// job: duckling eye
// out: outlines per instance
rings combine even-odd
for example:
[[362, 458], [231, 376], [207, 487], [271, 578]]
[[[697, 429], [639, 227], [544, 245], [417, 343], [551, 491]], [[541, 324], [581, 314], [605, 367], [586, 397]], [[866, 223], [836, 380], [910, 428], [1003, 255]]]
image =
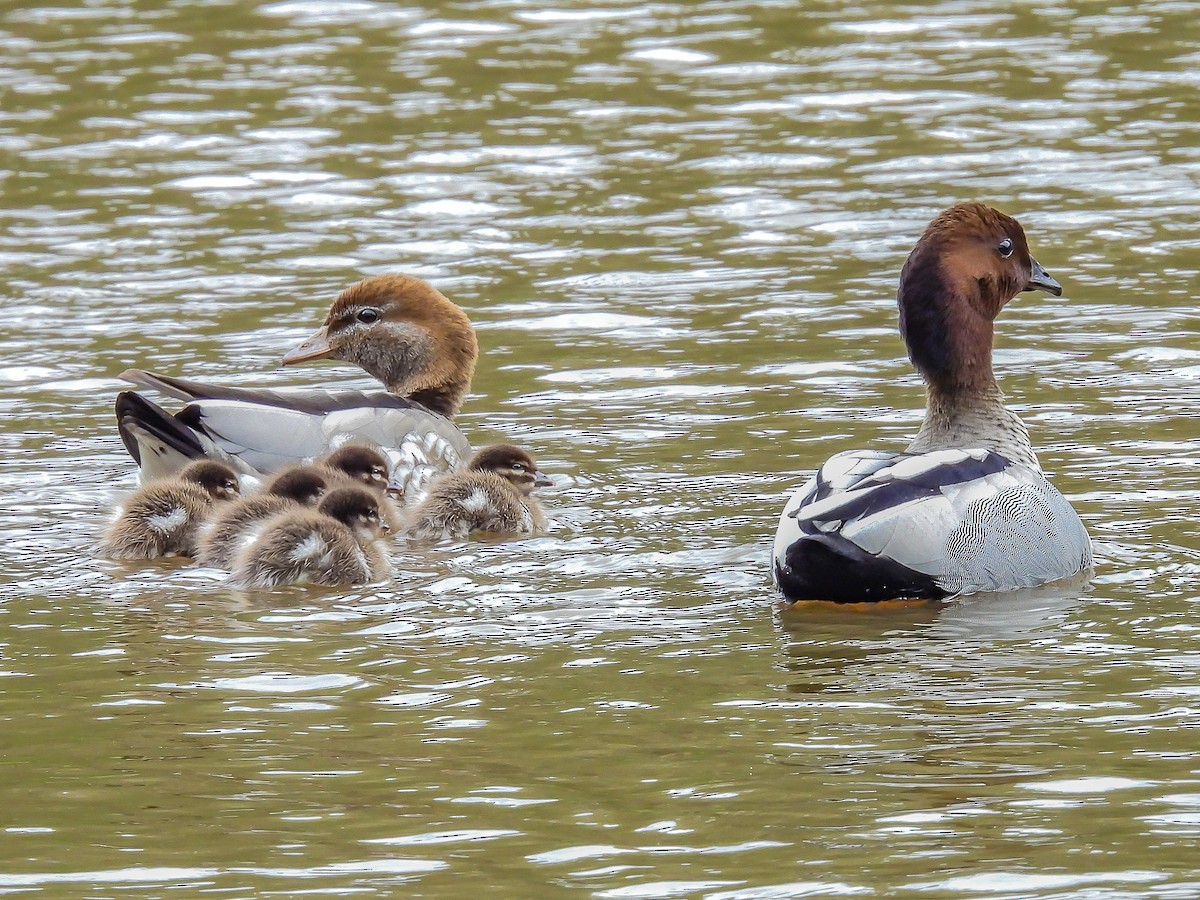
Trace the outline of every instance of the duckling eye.
[[364, 308], [357, 313], [357, 320], [364, 324], [372, 324], [378, 321], [381, 317], [379, 310], [372, 308]]
[[1007, 258], [1011, 256], [1013, 251], [1013, 243], [1010, 238], [1005, 238], [1000, 243], [997, 248], [998, 251], [1003, 258]]
[[511, 468], [515, 471], [525, 471], [526, 467], [523, 463], [512, 463]]

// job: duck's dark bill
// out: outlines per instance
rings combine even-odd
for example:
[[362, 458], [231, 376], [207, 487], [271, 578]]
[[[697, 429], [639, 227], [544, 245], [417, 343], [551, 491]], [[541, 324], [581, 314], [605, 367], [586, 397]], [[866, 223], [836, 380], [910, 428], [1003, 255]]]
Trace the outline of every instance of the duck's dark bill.
[[1028, 283], [1024, 290], [1041, 290], [1056, 296], [1061, 296], [1063, 292], [1062, 287], [1058, 281], [1050, 275], [1035, 259], [1031, 258], [1031, 275]]

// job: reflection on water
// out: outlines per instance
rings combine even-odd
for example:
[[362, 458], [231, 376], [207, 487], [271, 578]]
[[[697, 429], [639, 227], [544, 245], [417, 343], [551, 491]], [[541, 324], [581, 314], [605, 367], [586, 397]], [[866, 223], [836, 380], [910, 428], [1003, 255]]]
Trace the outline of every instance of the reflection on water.
[[[1155, 1], [1117, 10], [1059, 2], [1009, 9], [958, 0], [920, 7], [740, 3], [393, 4], [385, 1], [146, 4], [112, 2], [20, 6], [0, 13], [0, 258], [8, 317], [0, 330], [2, 546], [7, 570], [0, 649], [6, 744], [1, 890], [392, 893], [541, 895], [548, 885], [604, 897], [920, 895], [1186, 897], [1200, 889], [1184, 854], [1200, 832], [1197, 791], [1196, 458], [1198, 153], [1193, 115], [1200, 30], [1190, 5]], [[117, 373], [131, 364], [243, 384], [363, 384], [345, 367], [277, 368], [340, 288], [364, 274], [399, 270], [425, 276], [466, 308], [478, 326], [483, 358], [461, 422], [476, 445], [505, 437], [529, 446], [564, 486], [546, 496], [555, 524], [545, 537], [396, 551], [398, 578], [384, 590], [228, 593], [213, 570], [96, 561], [94, 540], [108, 509], [134, 481], [111, 420]], [[829, 454], [859, 446], [902, 446], [920, 421], [922, 396], [895, 330], [895, 274], [920, 229], [941, 206], [973, 196], [1019, 215], [1066, 297], [1021, 297], [1001, 318], [996, 367], [1046, 466], [1095, 535], [1099, 570], [1091, 583], [937, 606], [775, 609], [767, 578], [768, 542], [784, 497]]]

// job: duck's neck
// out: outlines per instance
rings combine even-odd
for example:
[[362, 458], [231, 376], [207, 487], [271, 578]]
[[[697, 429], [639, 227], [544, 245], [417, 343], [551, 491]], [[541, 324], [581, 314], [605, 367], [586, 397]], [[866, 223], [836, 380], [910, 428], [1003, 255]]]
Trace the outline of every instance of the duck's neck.
[[909, 448], [910, 452], [957, 448], [983, 448], [993, 450], [1015, 463], [1039, 467], [1025, 427], [1017, 415], [1006, 408], [992, 368], [993, 319], [1005, 303], [995, 284], [970, 280], [955, 281], [933, 260], [914, 253], [905, 267], [898, 296], [901, 328], [911, 359], [927, 384], [927, 410], [921, 429]]
[[942, 449], [982, 448], [992, 450], [1014, 463], [1041, 469], [1030, 441], [1027, 429], [1019, 417], [1005, 406], [1003, 395], [994, 379], [987, 387], [980, 391], [945, 390], [931, 383], [927, 386], [927, 408], [920, 430], [908, 448], [909, 452], [919, 453]]
[[467, 382], [428, 388], [412, 391], [406, 394], [402, 389], [404, 385], [387, 385], [389, 391], [405, 396], [432, 411], [452, 419], [459, 410], [469, 386], [469, 379]]
[[392, 341], [374, 342], [361, 350], [354, 361], [382, 382], [389, 392], [412, 400], [439, 414], [452, 418], [457, 414], [470, 387], [477, 353], [474, 334], [467, 322], [460, 331], [439, 342], [424, 329], [411, 326], [391, 327]]

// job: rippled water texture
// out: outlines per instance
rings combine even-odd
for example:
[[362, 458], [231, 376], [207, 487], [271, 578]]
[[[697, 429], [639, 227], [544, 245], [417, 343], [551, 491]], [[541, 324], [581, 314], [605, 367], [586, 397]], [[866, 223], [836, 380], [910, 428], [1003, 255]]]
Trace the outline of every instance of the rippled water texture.
[[[1179, 898], [1200, 896], [1199, 426], [1200, 324], [1194, 299], [1200, 262], [1200, 18], [1191, 2], [1093, 3], [571, 2], [92, 2], [12, 5], [0, 11], [2, 503], [0, 891], [78, 897], [296, 894], [777, 898], [837, 896]], [[399, 270], [427, 277], [470, 312], [484, 352], [461, 422], [476, 445], [504, 437], [529, 445], [563, 484], [545, 497], [555, 525], [538, 539], [466, 543], [397, 555], [400, 576], [384, 590], [231, 594], [210, 570], [97, 561], [94, 537], [133, 475], [111, 420], [117, 373], [131, 365], [245, 384], [364, 383], [345, 366], [277, 367], [281, 354], [313, 330], [336, 291], [365, 274]], [[920, 420], [922, 395], [895, 330], [894, 281], [908, 248], [937, 209], [973, 197], [1018, 214], [1065, 298], [1025, 294], [1002, 316], [996, 366], [1056, 482], [1078, 507], [1097, 541], [1093, 583], [918, 609], [777, 609], [767, 577], [768, 542], [785, 495], [835, 450], [902, 446]]]

